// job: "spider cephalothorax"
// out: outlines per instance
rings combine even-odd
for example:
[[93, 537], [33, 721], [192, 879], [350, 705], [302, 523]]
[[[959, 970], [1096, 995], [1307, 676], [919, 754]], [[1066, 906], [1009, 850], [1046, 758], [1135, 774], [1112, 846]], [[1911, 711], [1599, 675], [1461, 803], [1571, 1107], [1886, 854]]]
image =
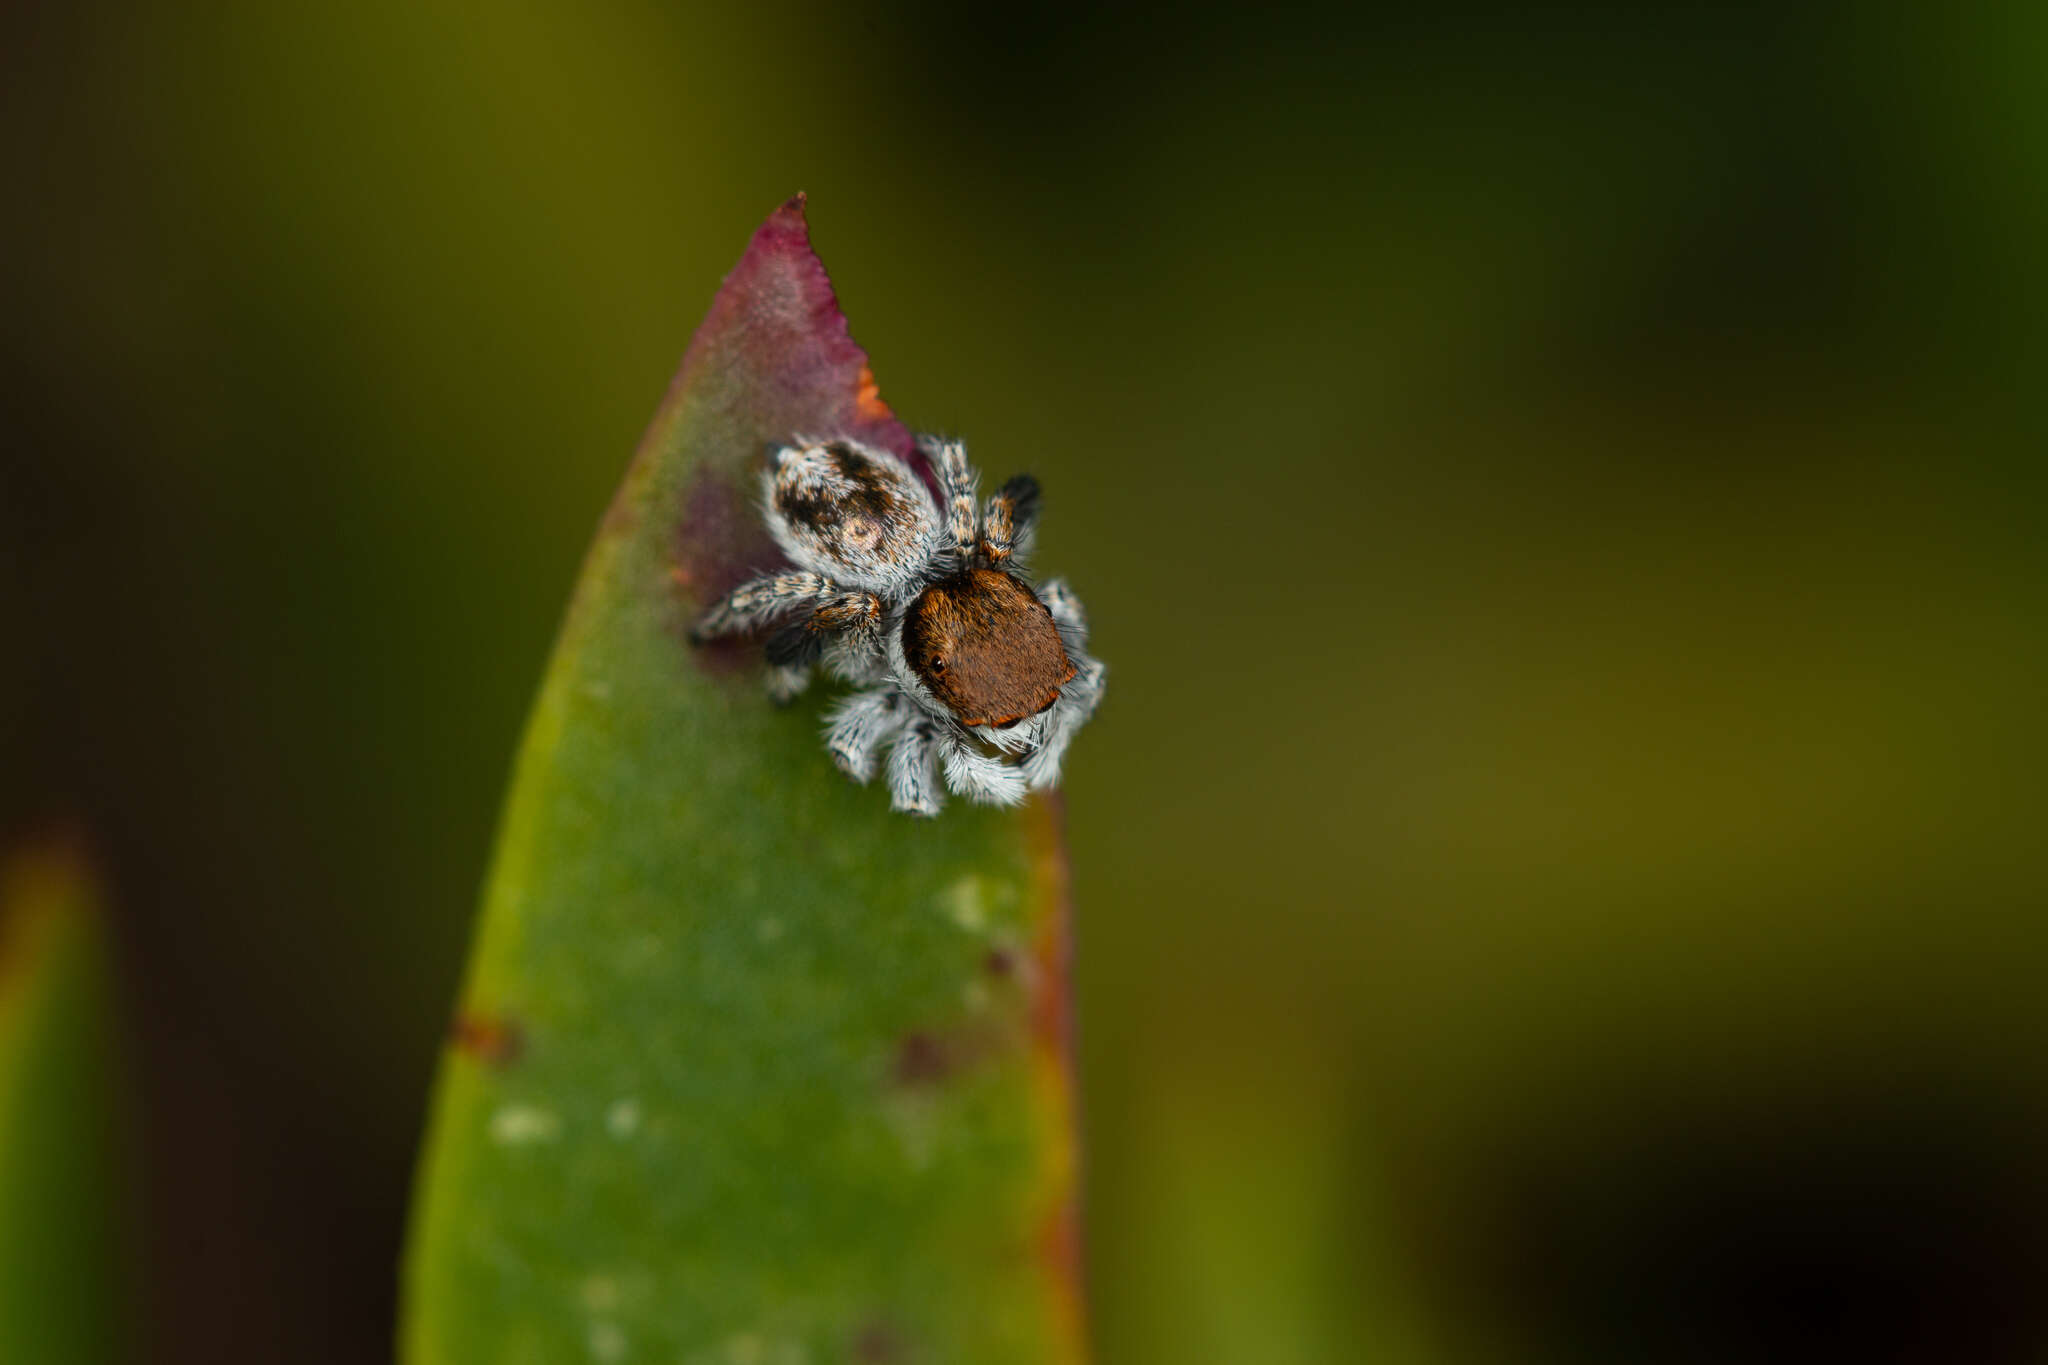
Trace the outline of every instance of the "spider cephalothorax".
[[938, 505], [909, 466], [893, 453], [847, 441], [801, 441], [775, 450], [764, 483], [766, 520], [775, 540], [800, 571], [754, 578], [713, 606], [697, 624], [696, 640], [742, 632], [781, 618], [795, 618], [767, 640], [771, 692], [784, 701], [801, 691], [818, 661], [860, 688], [833, 707], [827, 732], [827, 748], [840, 768], [862, 783], [873, 777], [885, 745], [892, 804], [899, 810], [935, 815], [942, 802], [937, 770], [955, 791], [991, 804], [1014, 804], [1029, 788], [1053, 785], [1067, 744], [1100, 700], [1105, 669], [1086, 653], [1086, 625], [1077, 599], [1057, 580], [1035, 588], [1019, 573], [1038, 508], [1038, 485], [1028, 476], [1013, 478], [977, 510], [975, 474], [958, 442], [921, 442], [943, 482], [945, 506]]
[[1045, 711], [1058, 702], [1061, 687], [1077, 676], [1052, 615], [1024, 583], [1012, 574], [986, 567], [973, 567], [927, 586], [904, 615], [902, 641], [906, 661], [926, 687], [964, 726], [1001, 728]]

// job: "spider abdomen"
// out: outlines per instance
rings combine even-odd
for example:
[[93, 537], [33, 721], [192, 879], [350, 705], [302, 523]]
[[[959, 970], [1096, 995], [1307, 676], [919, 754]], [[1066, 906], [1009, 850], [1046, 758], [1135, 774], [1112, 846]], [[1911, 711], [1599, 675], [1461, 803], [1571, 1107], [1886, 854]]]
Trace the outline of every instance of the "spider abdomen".
[[938, 547], [941, 528], [939, 512], [916, 477], [897, 455], [840, 441], [781, 449], [776, 453], [766, 483], [770, 530], [792, 560], [850, 586], [898, 592], [916, 580]]
[[971, 567], [927, 586], [906, 612], [902, 627], [904, 657], [921, 682], [967, 727], [1004, 727], [1047, 709], [1059, 700], [1061, 688], [1077, 675], [1051, 613], [1029, 587], [1011, 573], [984, 567]]

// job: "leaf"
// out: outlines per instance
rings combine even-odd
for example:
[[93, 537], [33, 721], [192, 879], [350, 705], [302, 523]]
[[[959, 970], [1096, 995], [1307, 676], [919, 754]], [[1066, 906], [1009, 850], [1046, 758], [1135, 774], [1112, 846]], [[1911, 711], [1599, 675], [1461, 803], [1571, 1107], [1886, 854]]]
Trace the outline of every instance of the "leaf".
[[777, 558], [754, 509], [754, 470], [770, 440], [848, 435], [913, 456], [909, 434], [882, 402], [809, 241], [801, 197], [772, 214], [714, 300], [592, 546], [526, 733], [505, 812], [461, 1008], [438, 1083], [408, 1245], [401, 1347], [408, 1362], [1061, 1362], [1081, 1360], [1073, 1123], [1066, 1027], [1065, 875], [1057, 806], [1044, 800], [1008, 812], [954, 803], [934, 822], [891, 813], [884, 790], [851, 785], [824, 754], [816, 696], [786, 711], [765, 700], [753, 650], [693, 651], [686, 627], [706, 602]]
[[112, 985], [94, 892], [80, 855], [53, 844], [25, 849], [0, 864], [0, 1360], [70, 1365], [114, 1359], [121, 1353], [127, 1309], [124, 1292], [118, 1101], [112, 1019]]

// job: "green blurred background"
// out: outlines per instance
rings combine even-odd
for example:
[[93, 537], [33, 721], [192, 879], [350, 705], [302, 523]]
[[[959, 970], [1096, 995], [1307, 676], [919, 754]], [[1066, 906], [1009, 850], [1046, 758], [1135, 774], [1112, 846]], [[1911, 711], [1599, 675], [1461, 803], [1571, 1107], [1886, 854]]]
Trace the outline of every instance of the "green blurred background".
[[2048, 1359], [2048, 798], [2048, 486], [2039, 373], [2048, 337], [2048, 11], [2038, 6], [1250, 8], [1139, 18], [940, 6], [367, 3], [319, 8], [239, 3], [14, 5], [0, 22], [6, 214], [0, 224], [0, 831], [61, 817], [91, 830], [113, 904], [143, 1109], [151, 1266], [141, 1334], [155, 1360], [354, 1362], [386, 1358], [410, 1166], [510, 754], [583, 547], [702, 310], [762, 216], [795, 189], [886, 396], [912, 424], [962, 433], [992, 476], [1029, 467], [1049, 491], [1040, 562], [1083, 594], [1114, 686], [1071, 762], [1093, 1319], [1105, 1363]]

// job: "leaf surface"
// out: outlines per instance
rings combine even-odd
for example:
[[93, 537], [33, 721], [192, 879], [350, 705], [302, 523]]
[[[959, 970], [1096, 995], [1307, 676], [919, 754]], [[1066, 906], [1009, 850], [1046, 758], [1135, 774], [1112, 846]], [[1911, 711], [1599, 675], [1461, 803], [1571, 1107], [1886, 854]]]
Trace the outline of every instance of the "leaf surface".
[[74, 1365], [118, 1359], [124, 1344], [126, 1251], [119, 1221], [124, 1204], [111, 980], [99, 908], [82, 856], [65, 846], [29, 846], [0, 861], [0, 1360]]
[[522, 744], [422, 1160], [406, 1267], [402, 1354], [413, 1365], [495, 1362], [1068, 1362], [1082, 1358], [1066, 1005], [1064, 856], [1053, 802], [1000, 812], [954, 800], [936, 821], [891, 813], [885, 791], [844, 780], [823, 752], [817, 695], [784, 710], [767, 703], [753, 649], [691, 649], [686, 628], [705, 602], [779, 559], [755, 512], [754, 474], [770, 441], [847, 435], [913, 455], [909, 433], [882, 402], [811, 247], [800, 197], [771, 215], [715, 298], [590, 550]]

